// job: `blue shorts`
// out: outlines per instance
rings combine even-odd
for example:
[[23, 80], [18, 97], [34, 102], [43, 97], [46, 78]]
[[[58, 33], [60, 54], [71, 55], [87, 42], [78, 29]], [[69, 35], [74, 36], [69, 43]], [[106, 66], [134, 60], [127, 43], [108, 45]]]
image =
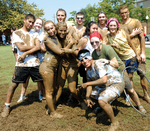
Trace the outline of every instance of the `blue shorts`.
[[133, 57], [133, 58], [126, 60], [124, 60], [125, 66], [126, 67], [130, 66], [134, 67], [136, 68], [129, 68], [126, 69], [128, 74], [129, 73], [136, 71], [136, 69], [134, 69], [139, 67], [138, 66], [137, 62], [136, 57]]

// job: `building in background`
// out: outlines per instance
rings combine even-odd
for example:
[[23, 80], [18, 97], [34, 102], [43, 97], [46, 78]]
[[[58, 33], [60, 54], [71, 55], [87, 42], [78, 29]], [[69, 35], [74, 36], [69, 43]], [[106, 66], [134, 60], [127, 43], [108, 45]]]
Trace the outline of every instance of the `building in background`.
[[146, 8], [150, 8], [150, 0], [137, 0], [136, 4], [135, 2], [135, 7], [140, 7], [141, 8], [145, 7]]

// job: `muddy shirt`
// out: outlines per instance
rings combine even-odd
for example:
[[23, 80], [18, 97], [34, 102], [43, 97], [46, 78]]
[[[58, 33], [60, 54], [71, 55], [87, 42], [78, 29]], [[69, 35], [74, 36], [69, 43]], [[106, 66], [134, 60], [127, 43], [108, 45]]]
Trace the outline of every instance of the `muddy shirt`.
[[99, 56], [96, 52], [96, 50], [94, 50], [92, 54], [93, 60], [101, 59], [105, 59], [110, 60], [114, 58], [115, 56], [119, 65], [118, 70], [121, 74], [123, 70], [124, 70], [125, 66], [121, 59], [119, 57], [111, 46], [107, 45], [102, 45], [101, 51]]
[[111, 45], [121, 46], [120, 47], [120, 48], [113, 47], [113, 48], [116, 52], [122, 61], [123, 60], [127, 60], [132, 58], [136, 56], [133, 50], [128, 43], [127, 38], [125, 31], [121, 29], [122, 30], [118, 31], [117, 35], [114, 37], [112, 37], [109, 33], [107, 36], [108, 40], [108, 44]]
[[99, 27], [98, 26], [98, 31], [102, 36], [103, 39], [108, 33], [109, 35], [109, 32], [107, 28], [106, 27], [102, 29]]
[[[29, 33], [31, 32], [25, 32], [21, 29], [18, 30], [17, 29], [14, 33], [13, 31], [13, 43], [17, 43], [18, 42], [22, 43], [24, 46], [29, 46], [27, 45], [33, 46], [34, 44], [35, 38], [36, 40], [38, 35], [37, 33], [31, 34]], [[24, 60], [24, 62], [21, 61], [21, 62], [16, 61], [16, 65], [14, 66], [26, 67], [30, 67], [39, 66], [40, 64], [40, 62], [37, 55], [37, 52], [35, 52], [35, 53], [31, 55], [27, 55]], [[25, 52], [19, 50], [17, 46], [15, 47], [17, 47], [17, 50], [18, 58]]]
[[[128, 25], [128, 27], [127, 27], [129, 31], [127, 33], [131, 34], [134, 28], [135, 30], [136, 28], [139, 29], [139, 27], [142, 31], [143, 29], [141, 22], [137, 19], [130, 18], [129, 22], [125, 24], [123, 23], [121, 24]], [[138, 54], [139, 53], [141, 52], [140, 39], [139, 35], [135, 35], [137, 36], [134, 36], [131, 40], [133, 44], [134, 44]], [[126, 28], [125, 31], [127, 30]]]
[[[91, 71], [89, 68], [87, 71], [87, 81], [93, 81], [97, 80], [101, 78], [105, 75], [107, 75], [107, 83], [103, 85], [97, 86], [93, 86], [91, 95], [97, 95], [97, 93], [99, 93], [107, 88], [111, 85], [124, 82], [122, 77], [120, 73], [117, 70], [113, 69], [113, 67], [109, 65], [106, 65], [105, 63], [105, 66], [103, 62], [102, 64], [99, 60], [93, 60], [93, 63]], [[119, 89], [117, 88], [125, 88], [123, 87], [117, 87], [113, 89], [114, 91], [115, 92], [120, 96], [121, 93]]]
[[85, 31], [86, 27], [84, 25], [83, 28], [79, 29], [78, 30], [76, 26], [72, 26], [75, 28], [76, 32], [76, 33], [78, 36], [79, 41], [82, 37]]

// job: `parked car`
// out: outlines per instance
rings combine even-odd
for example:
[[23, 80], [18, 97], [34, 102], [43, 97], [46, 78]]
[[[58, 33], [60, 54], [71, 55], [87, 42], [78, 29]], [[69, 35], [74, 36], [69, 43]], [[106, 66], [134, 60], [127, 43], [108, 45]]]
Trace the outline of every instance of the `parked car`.
[[150, 39], [150, 34], [147, 34], [145, 37], [145, 41], [149, 41]]

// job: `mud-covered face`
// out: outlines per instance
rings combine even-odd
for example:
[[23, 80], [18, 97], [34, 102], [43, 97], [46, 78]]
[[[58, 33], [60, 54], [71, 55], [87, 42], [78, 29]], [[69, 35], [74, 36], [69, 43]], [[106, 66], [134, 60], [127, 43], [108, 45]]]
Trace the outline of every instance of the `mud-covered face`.
[[57, 33], [60, 38], [64, 38], [66, 36], [67, 32], [67, 27], [63, 26], [60, 26], [57, 31]]
[[128, 8], [124, 8], [126, 9], [121, 9], [120, 12], [120, 16], [121, 16], [123, 20], [127, 20], [129, 17], [129, 12]]
[[97, 50], [101, 44], [102, 42], [102, 40], [96, 37], [92, 37], [94, 38], [91, 38], [90, 42], [93, 48]]
[[25, 27], [28, 31], [31, 30], [32, 26], [33, 28], [34, 22], [35, 22], [33, 18], [28, 18], [30, 19], [24, 19], [24, 25]]
[[117, 29], [118, 27], [116, 21], [111, 21], [109, 24], [108, 28], [109, 28], [110, 33], [114, 35], [115, 34], [117, 33]]
[[84, 20], [85, 22], [84, 15], [82, 15], [78, 14], [76, 18], [76, 21], [78, 25], [83, 25]]
[[55, 26], [51, 23], [49, 23], [45, 25], [45, 30], [48, 34], [48, 35], [52, 37], [55, 36]]
[[105, 14], [101, 13], [103, 14], [99, 14], [98, 19], [99, 24], [103, 25], [107, 23], [106, 22], [107, 18]]
[[97, 24], [93, 24], [90, 28], [90, 34], [95, 33], [93, 32], [98, 32], [98, 25]]
[[64, 11], [58, 11], [57, 14], [57, 21], [60, 22], [65, 22], [66, 16]]
[[85, 56], [86, 57], [83, 57], [80, 61], [83, 66], [87, 68], [90, 68], [92, 65], [92, 61], [90, 60]]
[[41, 19], [37, 19], [34, 24], [35, 31], [39, 32], [41, 30], [42, 26], [42, 24], [43, 24]]

